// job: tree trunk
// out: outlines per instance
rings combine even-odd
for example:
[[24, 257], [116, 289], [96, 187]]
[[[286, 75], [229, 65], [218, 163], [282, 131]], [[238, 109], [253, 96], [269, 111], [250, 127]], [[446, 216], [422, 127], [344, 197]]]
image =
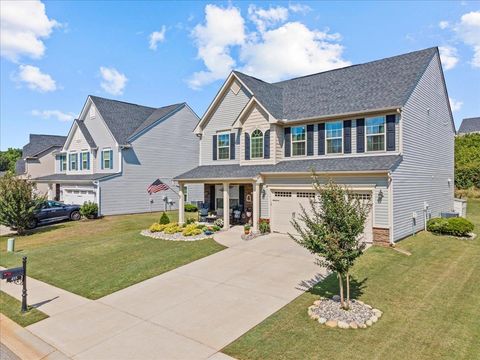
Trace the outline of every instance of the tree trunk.
[[340, 297], [341, 307], [344, 308], [344, 297], [343, 284], [343, 280], [342, 275], [341, 273], [337, 273], [337, 274], [339, 281], [339, 287]]
[[347, 271], [346, 276], [346, 287], [347, 285], [346, 292], [347, 297], [346, 304], [346, 309], [349, 309], [350, 305], [350, 293], [349, 278], [349, 274]]

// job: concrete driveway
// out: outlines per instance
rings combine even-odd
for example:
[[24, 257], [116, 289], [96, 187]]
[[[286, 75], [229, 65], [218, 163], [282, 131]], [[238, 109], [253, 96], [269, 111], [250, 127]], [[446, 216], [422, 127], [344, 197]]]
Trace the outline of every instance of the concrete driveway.
[[233, 229], [216, 240], [231, 247], [225, 250], [112, 294], [96, 301], [89, 302], [67, 311], [62, 312], [29, 327], [31, 331], [66, 354], [76, 359], [221, 359], [229, 357], [217, 352], [254, 326], [301, 294], [305, 289], [305, 283], [310, 284], [319, 280], [325, 273], [321, 273], [312, 256], [284, 235], [273, 234], [246, 242], [239, 240], [239, 229]]

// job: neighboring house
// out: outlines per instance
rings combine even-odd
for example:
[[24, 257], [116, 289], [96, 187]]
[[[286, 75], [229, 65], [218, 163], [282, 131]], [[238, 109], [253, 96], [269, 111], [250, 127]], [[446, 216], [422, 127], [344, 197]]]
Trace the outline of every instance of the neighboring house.
[[[22, 148], [22, 158], [16, 161], [16, 175], [23, 178], [35, 178], [50, 175], [54, 173], [55, 163], [55, 153], [62, 149], [66, 139], [66, 136], [34, 134], [30, 134], [29, 143]], [[36, 183], [37, 191], [42, 194], [47, 194], [49, 190], [49, 185], [42, 183]], [[54, 189], [51, 197], [58, 200], [60, 197], [60, 190], [58, 184], [52, 183], [52, 189]]]
[[467, 118], [463, 119], [463, 120], [458, 131], [458, 135], [464, 135], [474, 133], [480, 133], [480, 117], [477, 117], [473, 118]]
[[[205, 201], [211, 210], [223, 215], [225, 226], [230, 223], [229, 209], [236, 207], [251, 213], [254, 229], [258, 228], [258, 218], [269, 218], [272, 231], [285, 233], [294, 231], [290, 221], [301, 213], [301, 205], [308, 207], [310, 198], [315, 196], [312, 187], [311, 168], [325, 181], [330, 178], [340, 184], [348, 185], [361, 198], [372, 202], [372, 210], [366, 225], [364, 237], [368, 242], [392, 243], [424, 228], [425, 218], [453, 208], [454, 174], [454, 140], [455, 130], [437, 47], [424, 50], [275, 83], [269, 83], [236, 71], [231, 73], [194, 131], [200, 138], [200, 165], [176, 178], [180, 186], [196, 183], [205, 183]], [[180, 220], [185, 218], [180, 210]]]
[[[89, 95], [78, 119], [74, 120], [63, 147], [57, 154], [54, 174], [36, 178], [36, 182], [48, 184], [52, 190], [53, 184], [60, 184], [60, 197], [65, 203], [82, 204], [88, 200], [98, 203], [100, 215], [135, 213], [178, 208], [178, 188], [171, 182], [174, 176], [191, 168], [198, 163], [198, 138], [190, 132], [198, 121], [198, 117], [185, 102], [158, 108], [148, 107]], [[203, 186], [192, 186], [182, 201], [196, 202], [203, 199]], [[168, 185], [170, 189], [149, 195], [147, 188], [157, 179]], [[172, 201], [166, 208], [165, 197]]]

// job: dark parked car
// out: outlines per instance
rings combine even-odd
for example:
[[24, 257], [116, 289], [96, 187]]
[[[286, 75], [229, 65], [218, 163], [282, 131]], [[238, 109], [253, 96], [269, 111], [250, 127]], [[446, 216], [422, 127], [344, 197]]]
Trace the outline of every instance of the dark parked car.
[[48, 200], [41, 203], [37, 209], [34, 213], [34, 217], [29, 225], [29, 228], [35, 228], [37, 225], [42, 224], [55, 222], [69, 219], [75, 221], [80, 220], [81, 216], [80, 211], [80, 205], [70, 205], [55, 201]]

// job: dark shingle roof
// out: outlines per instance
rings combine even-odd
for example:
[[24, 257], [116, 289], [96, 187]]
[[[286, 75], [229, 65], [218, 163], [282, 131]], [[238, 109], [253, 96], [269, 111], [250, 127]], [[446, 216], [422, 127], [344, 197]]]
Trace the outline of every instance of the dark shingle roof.
[[475, 132], [480, 132], [480, 117], [476, 117], [474, 118], [469, 118], [463, 119], [463, 120], [458, 131], [458, 133], [463, 133], [463, 134]]
[[43, 181], [67, 181], [90, 180], [97, 180], [114, 174], [112, 173], [98, 173], [94, 174], [86, 174], [82, 175], [80, 174], [76, 175], [58, 174], [53, 174], [36, 178], [34, 178], [34, 180], [42, 182]]
[[29, 143], [23, 147], [22, 152], [22, 156], [23, 158], [35, 156], [44, 151], [52, 147], [63, 147], [66, 140], [66, 136], [50, 135], [34, 134], [30, 134]]
[[170, 105], [164, 107], [158, 108], [149, 107], [115, 100], [108, 99], [90, 95], [90, 97], [118, 143], [121, 144], [127, 144], [130, 137], [137, 134], [158, 120], [174, 111], [185, 103]]
[[93, 148], [97, 148], [97, 146], [90, 133], [84, 123], [84, 121], [77, 119], [76, 119], [73, 121], [77, 124], [85, 138], [85, 139], [90, 147]]
[[404, 105], [434, 56], [439, 53], [436, 47], [366, 63], [333, 70], [274, 83], [268, 83], [237, 71], [234, 72], [276, 119], [294, 120], [313, 117], [317, 117], [386, 108], [399, 107]]
[[238, 164], [226, 165], [212, 165], [200, 166], [176, 177], [177, 180], [210, 179], [220, 179], [253, 178], [262, 173], [295, 173], [310, 172], [313, 168], [317, 173], [326, 172], [380, 171], [392, 169], [402, 159], [401, 155], [391, 155], [377, 156], [359, 156], [354, 159], [350, 157], [339, 158], [317, 159], [295, 160], [282, 161], [275, 165], [254, 165], [242, 166]]

